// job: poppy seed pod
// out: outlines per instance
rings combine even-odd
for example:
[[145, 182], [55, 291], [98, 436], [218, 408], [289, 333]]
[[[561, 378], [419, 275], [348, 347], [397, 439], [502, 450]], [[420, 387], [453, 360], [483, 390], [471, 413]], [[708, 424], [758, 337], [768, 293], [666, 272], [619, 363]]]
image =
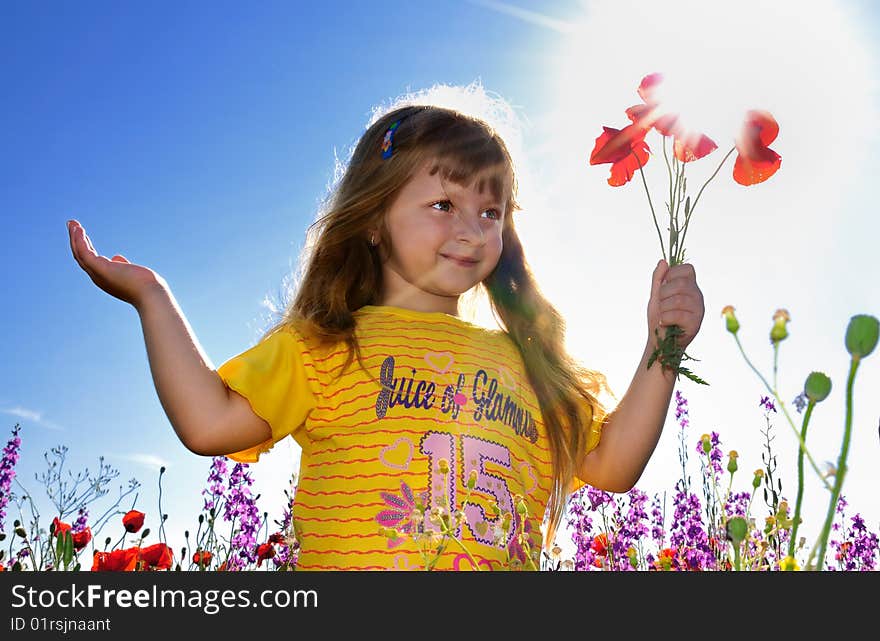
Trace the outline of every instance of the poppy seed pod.
[[825, 399], [830, 393], [832, 385], [830, 378], [823, 373], [814, 371], [809, 374], [806, 380], [804, 390], [805, 395], [813, 402], [819, 402]]
[[738, 468], [737, 463], [738, 454], [736, 450], [731, 450], [729, 454], [729, 460], [727, 468], [728, 472], [732, 474], [736, 472]]
[[869, 315], [856, 315], [851, 318], [846, 332], [845, 343], [847, 351], [855, 358], [862, 358], [870, 354], [874, 349], [878, 342], [878, 335], [880, 335], [880, 323], [877, 318]]
[[763, 469], [757, 469], [754, 473], [752, 484], [753, 488], [756, 489], [760, 486], [764, 475]]
[[786, 309], [778, 309], [773, 316], [774, 325], [773, 326], [770, 333], [771, 342], [776, 343], [785, 339], [788, 335], [786, 324], [790, 321], [790, 317]]
[[703, 452], [708, 455], [711, 451], [712, 447], [710, 435], [704, 433], [701, 437], [701, 441]]
[[745, 519], [739, 516], [735, 516], [729, 520], [726, 526], [726, 531], [728, 539], [732, 541], [736, 546], [745, 539], [748, 531], [748, 525]]
[[722, 313], [726, 321], [726, 327], [729, 332], [735, 335], [740, 327], [739, 323], [734, 314], [734, 307], [729, 305], [723, 308]]

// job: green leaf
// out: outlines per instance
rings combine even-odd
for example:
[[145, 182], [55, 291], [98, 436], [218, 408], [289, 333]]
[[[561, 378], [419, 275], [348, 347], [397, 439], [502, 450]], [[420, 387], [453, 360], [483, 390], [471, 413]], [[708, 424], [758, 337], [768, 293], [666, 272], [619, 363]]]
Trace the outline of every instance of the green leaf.
[[65, 568], [70, 564], [74, 553], [73, 538], [71, 532], [66, 532], [64, 539], [64, 564]]

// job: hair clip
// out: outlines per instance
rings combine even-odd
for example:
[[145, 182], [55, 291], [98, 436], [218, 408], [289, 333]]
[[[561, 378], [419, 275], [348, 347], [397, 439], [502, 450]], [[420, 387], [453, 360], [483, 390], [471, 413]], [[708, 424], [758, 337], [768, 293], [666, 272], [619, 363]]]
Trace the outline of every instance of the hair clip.
[[385, 160], [391, 157], [393, 153], [393, 136], [395, 131], [401, 123], [402, 119], [399, 119], [392, 124], [388, 129], [385, 134], [381, 149], [382, 149], [382, 158]]

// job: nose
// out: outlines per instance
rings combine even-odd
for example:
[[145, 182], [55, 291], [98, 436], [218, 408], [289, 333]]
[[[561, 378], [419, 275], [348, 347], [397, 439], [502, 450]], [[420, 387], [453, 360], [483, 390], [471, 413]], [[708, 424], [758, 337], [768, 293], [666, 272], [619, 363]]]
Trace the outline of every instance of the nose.
[[456, 210], [454, 216], [456, 221], [455, 230], [457, 240], [480, 246], [485, 245], [485, 237], [481, 226], [478, 219], [475, 224], [470, 221], [468, 216], [463, 216], [460, 211]]

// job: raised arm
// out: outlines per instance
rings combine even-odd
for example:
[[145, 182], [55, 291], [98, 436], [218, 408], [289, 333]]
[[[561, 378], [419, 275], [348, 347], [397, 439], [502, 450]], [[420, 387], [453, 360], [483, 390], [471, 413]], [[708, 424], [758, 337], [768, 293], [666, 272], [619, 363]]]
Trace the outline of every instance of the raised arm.
[[228, 389], [203, 351], [169, 288], [159, 285], [144, 296], [138, 308], [154, 384], [165, 413], [183, 444], [193, 452], [204, 456], [223, 455], [247, 449], [271, 438], [271, 426], [253, 412], [247, 400], [235, 392]]
[[162, 406], [178, 437], [189, 450], [201, 455], [223, 455], [243, 450], [268, 440], [271, 436], [270, 426], [252, 411], [246, 399], [226, 387], [200, 346], [165, 280], [151, 269], [131, 263], [124, 257], [118, 254], [109, 259], [97, 253], [81, 225], [72, 220], [68, 225], [72, 253], [80, 266], [98, 287], [111, 295], [132, 305], [137, 311], [141, 321], [152, 378]]

